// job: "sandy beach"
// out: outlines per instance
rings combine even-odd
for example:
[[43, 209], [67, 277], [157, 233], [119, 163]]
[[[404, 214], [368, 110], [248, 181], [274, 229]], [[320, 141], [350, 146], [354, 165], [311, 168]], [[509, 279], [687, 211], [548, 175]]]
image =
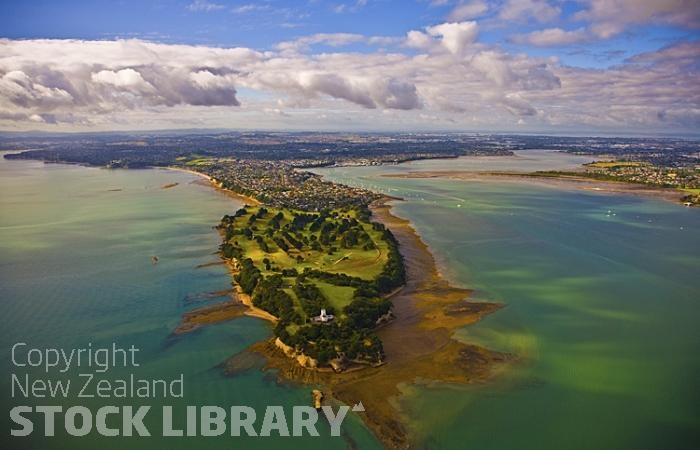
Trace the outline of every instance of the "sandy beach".
[[236, 200], [244, 202], [246, 204], [254, 205], [258, 205], [261, 203], [258, 200], [252, 197], [239, 194], [227, 189], [223, 188], [220, 182], [213, 178], [205, 174], [189, 169], [178, 167], [174, 167], [170, 166], [168, 167], [164, 167], [165, 169], [189, 173], [200, 177], [207, 180], [211, 186], [212, 186], [218, 191]]

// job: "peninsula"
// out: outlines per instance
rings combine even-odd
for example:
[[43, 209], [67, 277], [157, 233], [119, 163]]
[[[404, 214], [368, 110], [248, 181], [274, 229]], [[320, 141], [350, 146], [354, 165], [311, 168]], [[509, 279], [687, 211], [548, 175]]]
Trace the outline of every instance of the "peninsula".
[[183, 332], [248, 313], [269, 320], [273, 325], [273, 337], [228, 360], [224, 369], [232, 376], [257, 366], [255, 355], [262, 356], [264, 368], [275, 369], [281, 379], [323, 388], [324, 396], [350, 404], [363, 403], [366, 411], [359, 415], [387, 448], [404, 448], [412, 441], [397, 405], [401, 396], [399, 386], [422, 381], [468, 383], [487, 379], [514, 357], [453, 340], [452, 332], [502, 307], [497, 303], [468, 301], [470, 291], [452, 286], [440, 274], [431, 253], [407, 221], [392, 216], [389, 203], [396, 200], [365, 190], [324, 181], [317, 175], [299, 171], [288, 165], [256, 161], [198, 160], [180, 160], [178, 165], [203, 174], [217, 187], [253, 200], [234, 213], [223, 217], [218, 227], [222, 237], [220, 253], [229, 266], [235, 282], [234, 300], [186, 313], [178, 330]]

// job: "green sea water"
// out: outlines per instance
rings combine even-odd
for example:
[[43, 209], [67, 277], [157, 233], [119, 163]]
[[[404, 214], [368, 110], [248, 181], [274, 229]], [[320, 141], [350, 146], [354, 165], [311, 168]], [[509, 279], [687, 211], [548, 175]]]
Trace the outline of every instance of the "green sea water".
[[[227, 379], [218, 365], [230, 356], [271, 334], [269, 325], [256, 319], [244, 318], [209, 327], [175, 339], [170, 336], [184, 311], [224, 298], [206, 298], [200, 295], [230, 288], [230, 276], [223, 266], [196, 267], [219, 260], [215, 253], [220, 239], [213, 227], [224, 214], [233, 212], [241, 205], [207, 186], [195, 182], [199, 177], [185, 173], [163, 170], [109, 170], [26, 161], [0, 160], [0, 391], [2, 448], [71, 449], [194, 449], [198, 448], [291, 449], [345, 449], [350, 441], [362, 448], [382, 448], [354, 414], [343, 423], [346, 438], [330, 437], [328, 422], [319, 421], [318, 429], [322, 437], [279, 437], [274, 430], [271, 437], [231, 437], [229, 433], [216, 437], [162, 437], [162, 405], [173, 406], [175, 428], [184, 429], [186, 406], [218, 406], [228, 410], [233, 404], [253, 407], [259, 417], [254, 428], [259, 432], [266, 405], [283, 405], [290, 428], [293, 405], [310, 406], [310, 389], [279, 385], [274, 375], [256, 369]], [[184, 397], [139, 399], [76, 398], [85, 381], [78, 373], [95, 373], [95, 367], [73, 368], [63, 374], [37, 367], [17, 367], [12, 364], [11, 347], [20, 341], [28, 345], [17, 355], [26, 362], [26, 349], [91, 349], [136, 346], [138, 367], [116, 367], [95, 376], [95, 380], [145, 379], [174, 380], [184, 376]], [[86, 406], [95, 414], [100, 406], [152, 406], [144, 421], [151, 437], [101, 437], [94, 428], [86, 437], [71, 437], [64, 431], [62, 414], [56, 416], [56, 437], [44, 437], [43, 414], [32, 414], [35, 430], [29, 437], [10, 437], [10, 429], [20, 428], [10, 420], [9, 410], [16, 405], [35, 405]], [[16, 385], [13, 398], [11, 373], [22, 379], [73, 382], [68, 398], [23, 398]], [[109, 416], [108, 427], [121, 428], [120, 415]], [[162, 189], [168, 183], [180, 183], [173, 188]], [[151, 259], [155, 254], [160, 260], [155, 266]]]
[[[506, 307], [477, 324], [458, 331], [457, 338], [517, 355], [519, 361], [488, 383], [465, 387], [407, 387], [403, 406], [424, 449], [696, 449], [700, 433], [700, 211], [658, 199], [583, 191], [564, 184], [555, 186], [517, 180], [460, 181], [441, 179], [406, 179], [381, 177], [382, 173], [407, 171], [409, 166], [334, 168], [317, 170], [329, 179], [372, 188], [406, 199], [395, 203], [395, 213], [409, 219], [435, 254], [444, 273], [455, 284], [475, 289], [474, 298], [502, 302]], [[451, 162], [453, 168], [464, 170], [493, 170], [493, 160], [465, 158]], [[542, 167], [571, 164], [571, 155], [541, 153], [533, 158], [545, 160]], [[525, 152], [497, 163], [499, 170], [520, 170], [518, 158], [529, 155]], [[434, 169], [435, 162], [416, 162], [410, 170]]]

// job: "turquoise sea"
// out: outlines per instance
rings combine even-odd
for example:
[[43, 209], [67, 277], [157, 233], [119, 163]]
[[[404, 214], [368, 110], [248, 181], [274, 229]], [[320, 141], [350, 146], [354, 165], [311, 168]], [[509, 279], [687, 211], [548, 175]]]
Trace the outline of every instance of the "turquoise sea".
[[[222, 298], [206, 299], [201, 295], [230, 288], [230, 276], [223, 266], [196, 267], [219, 260], [215, 253], [221, 238], [213, 228], [224, 214], [235, 212], [241, 204], [201, 183], [196, 175], [166, 170], [110, 170], [27, 161], [10, 161], [0, 158], [0, 372], [0, 392], [2, 439], [13, 449], [156, 449], [238, 448], [247, 449], [345, 449], [352, 440], [361, 448], [376, 449], [382, 448], [355, 415], [344, 421], [346, 439], [330, 436], [328, 423], [318, 420], [319, 437], [269, 437], [233, 437], [228, 433], [218, 437], [162, 437], [162, 405], [173, 406], [175, 428], [184, 429], [186, 406], [218, 406], [228, 410], [233, 404], [254, 407], [258, 417], [255, 428], [259, 433], [266, 405], [283, 405], [290, 430], [293, 405], [311, 406], [310, 389], [278, 385], [275, 375], [254, 370], [232, 378], [225, 377], [218, 366], [223, 360], [271, 334], [269, 324], [247, 317], [207, 328], [178, 338], [169, 337], [184, 311]], [[147, 379], [174, 380], [184, 375], [184, 397], [140, 399], [76, 398], [85, 380], [78, 373], [95, 373], [95, 367], [71, 368], [65, 375], [39, 367], [14, 367], [10, 348], [20, 341], [27, 344], [18, 355], [26, 361], [28, 348], [91, 349], [136, 346], [138, 367], [117, 367], [95, 376], [95, 380]], [[28, 438], [10, 437], [10, 428], [20, 428], [9, 419], [10, 408], [19, 405], [87, 406], [94, 413], [104, 405], [152, 406], [144, 421], [151, 437], [101, 437], [95, 430], [83, 437], [71, 437], [64, 431], [62, 414], [56, 416], [56, 437], [44, 437], [43, 414], [32, 414], [36, 428]], [[13, 399], [11, 374], [49, 381], [69, 380], [73, 383], [67, 399], [23, 398], [16, 387]], [[108, 427], [120, 428], [120, 415], [108, 415]], [[165, 190], [161, 186], [177, 182], [177, 186]], [[159, 264], [153, 266], [151, 256], [159, 257]]]
[[[605, 194], [514, 180], [468, 181], [386, 178], [381, 173], [414, 170], [528, 170], [576, 167], [586, 158], [543, 152], [524, 152], [511, 159], [471, 158], [445, 161], [422, 161], [398, 166], [319, 169], [329, 179], [371, 187], [406, 199], [395, 204], [395, 213], [410, 220], [434, 252], [444, 273], [456, 284], [475, 289], [475, 298], [502, 302], [507, 306], [478, 324], [459, 331], [458, 338], [517, 354], [520, 360], [490, 383], [464, 387], [408, 387], [402, 403], [420, 447], [430, 449], [564, 449], [695, 448], [700, 436], [700, 278], [700, 211], [660, 200], [621, 194]], [[176, 424], [183, 425], [184, 405], [250, 405], [262, 417], [265, 405], [309, 405], [309, 389], [276, 384], [275, 376], [256, 370], [231, 378], [224, 377], [217, 365], [227, 357], [270, 334], [269, 325], [246, 317], [174, 339], [169, 337], [183, 311], [218, 299], [203, 300], [200, 294], [229, 288], [231, 282], [223, 266], [196, 267], [216, 260], [219, 236], [212, 228], [222, 215], [238, 208], [237, 202], [195, 181], [196, 175], [163, 170], [111, 170], [0, 159], [0, 296], [3, 325], [0, 329], [0, 400], [6, 410], [1, 419], [5, 442], [12, 427], [7, 411], [14, 405], [83, 405], [95, 410], [101, 405], [174, 405]], [[146, 402], [72, 398], [61, 400], [11, 398], [11, 374], [54, 380], [67, 378], [81, 382], [75, 371], [62, 376], [35, 368], [25, 370], [12, 366], [10, 348], [19, 341], [38, 349], [122, 346], [138, 346], [140, 368], [110, 369], [105, 378], [173, 379], [185, 375], [184, 399], [158, 398]], [[159, 412], [146, 422], [152, 437], [104, 438], [94, 432], [84, 437], [70, 437], [57, 425], [57, 437], [44, 437], [41, 420], [30, 438], [11, 438], [9, 448], [145, 448], [346, 449], [351, 441], [359, 449], [382, 448], [354, 415], [345, 422], [346, 439], [328, 437], [327, 423], [318, 427], [323, 437], [270, 438], [214, 437], [161, 438]], [[167, 190], [160, 187], [175, 181], [180, 184]]]

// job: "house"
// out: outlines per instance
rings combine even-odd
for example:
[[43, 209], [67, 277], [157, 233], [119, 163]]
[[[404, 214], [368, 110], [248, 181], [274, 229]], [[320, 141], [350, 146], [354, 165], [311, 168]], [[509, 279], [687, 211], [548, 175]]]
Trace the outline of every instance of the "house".
[[320, 314], [319, 316], [313, 317], [312, 321], [317, 322], [324, 323], [328, 323], [334, 320], [334, 315], [326, 313], [326, 309], [321, 309]]

